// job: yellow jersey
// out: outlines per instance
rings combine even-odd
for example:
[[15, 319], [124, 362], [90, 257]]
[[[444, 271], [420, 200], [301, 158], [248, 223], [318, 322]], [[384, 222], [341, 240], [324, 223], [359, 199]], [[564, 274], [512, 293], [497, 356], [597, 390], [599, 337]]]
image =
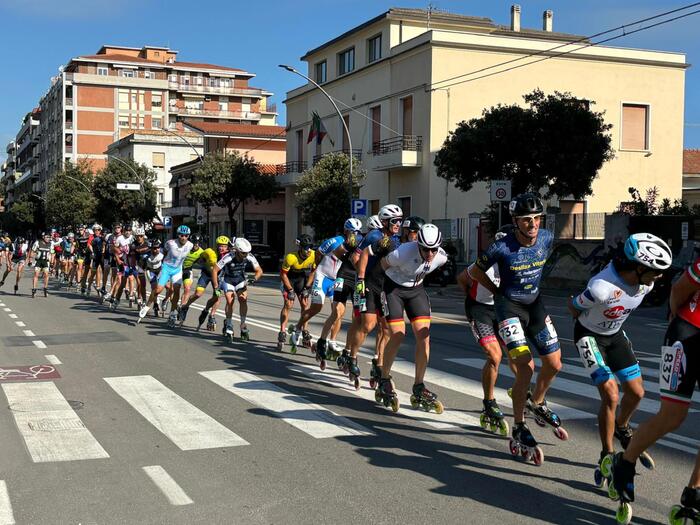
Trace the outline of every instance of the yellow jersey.
[[315, 251], [312, 249], [309, 255], [306, 259], [301, 260], [299, 252], [288, 253], [285, 257], [283, 261], [281, 270], [289, 275], [289, 277], [296, 277], [307, 276], [316, 268]]
[[202, 249], [202, 248], [190, 253], [186, 258], [183, 264], [183, 269], [199, 268], [208, 275], [210, 275], [212, 270], [216, 265], [218, 261], [217, 253], [212, 248]]

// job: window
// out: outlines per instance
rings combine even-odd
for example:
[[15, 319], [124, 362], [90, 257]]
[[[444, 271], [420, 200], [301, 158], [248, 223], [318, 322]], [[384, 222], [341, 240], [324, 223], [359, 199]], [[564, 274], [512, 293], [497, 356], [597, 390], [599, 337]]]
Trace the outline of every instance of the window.
[[219, 97], [219, 110], [222, 111], [227, 111], [228, 109], [228, 97]]
[[162, 119], [158, 117], [153, 117], [152, 120], [152, 128], [155, 129], [162, 129]]
[[220, 79], [221, 86], [227, 88], [229, 88], [231, 85], [231, 80], [227, 78], [222, 78], [224, 79]]
[[142, 129], [145, 127], [145, 119], [142, 115], [140, 118], [139, 116], [139, 128]]
[[161, 205], [163, 204], [164, 200], [164, 193], [162, 192], [158, 192], [158, 204]]
[[408, 136], [413, 135], [412, 122], [412, 97], [410, 96], [401, 99], [401, 127], [403, 136]]
[[354, 47], [349, 49], [338, 54], [338, 75], [343, 75], [348, 73], [354, 70], [355, 66], [355, 51]]
[[153, 152], [152, 155], [152, 167], [155, 169], [161, 169], [165, 167], [165, 153], [163, 152]]
[[189, 86], [190, 82], [190, 77], [188, 76], [185, 76], [181, 77], [181, 84], [185, 86]]
[[251, 99], [249, 98], [242, 98], [241, 105], [241, 110], [244, 112], [250, 112], [251, 110]]
[[139, 95], [135, 92], [132, 92], [131, 95], [131, 109], [136, 109], [137, 105], [137, 95]]
[[129, 69], [124, 69], [122, 70], [121, 71], [121, 76], [128, 78], [134, 78], [134, 71]]
[[108, 74], [108, 70], [107, 66], [98, 66], [97, 69], [97, 74], [101, 76], [107, 76]]
[[622, 109], [622, 126], [621, 149], [626, 150], [649, 150], [649, 106], [638, 104], [623, 104]]
[[149, 70], [145, 70], [143, 73], [143, 77], [147, 79], [154, 78], [153, 73]]
[[196, 83], [196, 84], [201, 86], [202, 84], [202, 77], [199, 75], [195, 77]]
[[325, 83], [327, 80], [327, 63], [325, 60], [316, 64], [315, 65], [315, 78], [316, 82], [321, 83]]
[[139, 106], [138, 106], [141, 110], [145, 109], [145, 94], [142, 92], [140, 92], [139, 95]]
[[297, 158], [296, 160], [300, 163], [304, 161], [304, 148], [305, 146], [303, 136], [303, 130], [297, 130], [296, 133]]
[[129, 92], [124, 90], [120, 90], [119, 93], [119, 109], [123, 110], [127, 110], [130, 109], [129, 102]]
[[129, 119], [128, 115], [120, 114], [118, 118], [119, 127], [124, 128], [130, 127], [129, 126]]
[[411, 202], [412, 198], [409, 196], [405, 197], [399, 197], [398, 200], [398, 204], [401, 208], [403, 212], [404, 217], [407, 217], [411, 215]]
[[376, 106], [371, 108], [370, 107], [371, 130], [370, 142], [372, 149], [373, 153], [377, 153], [379, 149], [379, 143], [381, 139], [381, 106]]
[[380, 34], [370, 39], [367, 41], [368, 53], [368, 63], [370, 63], [380, 59], [381, 57], [382, 35]]
[[160, 93], [152, 93], [152, 108], [162, 108], [162, 94]]

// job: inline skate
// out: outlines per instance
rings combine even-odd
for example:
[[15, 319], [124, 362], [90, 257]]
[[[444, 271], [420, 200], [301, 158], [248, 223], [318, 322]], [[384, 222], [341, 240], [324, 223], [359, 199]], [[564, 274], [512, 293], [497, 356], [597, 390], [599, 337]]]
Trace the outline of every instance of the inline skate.
[[615, 452], [601, 451], [599, 459], [594, 471], [594, 483], [596, 487], [606, 489], [610, 480], [612, 463]]
[[37, 289], [36, 288], [32, 288], [31, 297], [34, 298], [35, 298]]
[[358, 365], [358, 361], [356, 357], [350, 357], [348, 364], [348, 376], [350, 381], [354, 386], [356, 390], [360, 390], [360, 379], [361, 371]]
[[375, 391], [375, 399], [377, 403], [380, 403], [387, 407], [391, 406], [391, 408], [394, 413], [398, 412], [400, 405], [398, 397], [395, 391], [391, 377], [386, 378], [380, 378], [378, 385]]
[[335, 341], [331, 340], [327, 341], [326, 349], [327, 359], [335, 362], [340, 355], [340, 352]]
[[669, 525], [696, 525], [700, 524], [700, 488], [695, 488], [685, 487], [681, 497], [681, 505], [676, 505], [672, 507], [669, 516]]
[[292, 329], [288, 329], [290, 336], [289, 343], [291, 347], [290, 353], [296, 354], [298, 348], [301, 342], [302, 334], [297, 331], [295, 327], [290, 328]]
[[307, 330], [302, 330], [302, 345], [303, 347], [311, 349], [312, 347], [312, 340], [310, 332]]
[[343, 350], [340, 356], [336, 357], [336, 362], [338, 369], [348, 376], [349, 370], [349, 362], [351, 358], [350, 354], [347, 350]]
[[233, 322], [231, 318], [225, 318], [223, 325], [222, 334], [229, 343], [233, 343], [234, 335]]
[[515, 423], [512, 433], [512, 437], [509, 441], [509, 447], [511, 455], [524, 457], [526, 461], [531, 461], [537, 466], [543, 465], [544, 459], [544, 454], [525, 422]]
[[540, 427], [544, 427], [546, 424], [550, 425], [555, 436], [561, 440], [567, 440], [569, 436], [567, 431], [561, 426], [561, 421], [558, 415], [551, 410], [547, 405], [546, 398], [542, 403], [537, 404], [532, 400], [532, 396], [528, 392], [528, 398], [526, 404], [526, 408], [534, 417], [535, 421]]
[[240, 327], [240, 336], [241, 340], [245, 341], [249, 341], [250, 339], [250, 333], [247, 327], [247, 325], [242, 323]]
[[280, 331], [278, 334], [277, 347], [277, 351], [282, 351], [284, 347], [284, 345], [286, 341], [286, 334], [284, 331]]
[[167, 323], [168, 328], [174, 328], [176, 325], [178, 317], [178, 311], [176, 310], [172, 310], [169, 315]]
[[[621, 426], [616, 425], [614, 435], [618, 440], [625, 451], [633, 435], [633, 430], [629, 425]], [[639, 457], [639, 462], [647, 469], [652, 471], [655, 467], [655, 463], [653, 459], [647, 451], [644, 451]]]
[[45, 298], [48, 297], [48, 288], [44, 287], [43, 289], [43, 293]]
[[103, 304], [106, 302], [110, 303], [111, 297], [109, 293], [107, 293], [103, 295], [100, 295], [98, 300], [99, 304]]
[[189, 306], [182, 306], [179, 310], [178, 314], [178, 318], [179, 326], [183, 325], [186, 319], [189, 310]]
[[211, 332], [215, 332], [216, 330], [217, 322], [215, 317], [211, 315], [209, 315], [207, 323], [207, 328], [206, 326], [207, 331]]
[[434, 410], [438, 414], [443, 413], [444, 409], [443, 403], [439, 401], [436, 394], [428, 390], [422, 382], [413, 386], [412, 394], [410, 398], [410, 401], [412, 408], [416, 409], [420, 407], [427, 411]]
[[378, 364], [377, 358], [373, 358], [372, 360], [370, 372], [369, 384], [371, 388], [375, 388], [378, 383], [381, 376], [381, 368]]
[[312, 350], [315, 354], [315, 359], [319, 362], [319, 366], [321, 370], [325, 370], [326, 366], [326, 340], [319, 339], [316, 344], [312, 346]]
[[116, 311], [118, 307], [120, 302], [119, 299], [114, 298], [111, 302], [111, 303], [110, 307], [112, 311]]
[[612, 465], [610, 471], [610, 478], [608, 482], [608, 494], [609, 498], [619, 503], [616, 513], [616, 522], [622, 525], [628, 525], [631, 521], [633, 513], [631, 504], [634, 500], [634, 488], [635, 464], [629, 462], [624, 460], [622, 451], [613, 456]]
[[19, 289], [17, 284], [15, 284], [14, 287], [14, 295], [17, 295], [18, 293], [18, 289]]
[[148, 313], [149, 309], [148, 305], [144, 305], [141, 309], [138, 314], [138, 318], [136, 322], [136, 324], [138, 324], [145, 318]]
[[482, 401], [484, 407], [480, 416], [480, 425], [482, 429], [487, 430], [487, 428], [493, 433], [497, 433], [504, 437], [508, 435], [509, 431], [508, 423], [504, 420], [504, 415], [500, 409], [495, 399], [485, 400]]
[[312, 344], [311, 349], [312, 354], [317, 354], [319, 346], [323, 348], [325, 352], [325, 358], [329, 360], [331, 360], [328, 349], [328, 344], [326, 339], [319, 338], [316, 342]]

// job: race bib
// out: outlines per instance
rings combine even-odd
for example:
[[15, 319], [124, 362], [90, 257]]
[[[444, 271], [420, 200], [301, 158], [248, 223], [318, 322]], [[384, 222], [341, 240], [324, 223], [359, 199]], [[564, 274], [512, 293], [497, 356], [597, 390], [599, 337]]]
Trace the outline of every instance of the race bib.
[[344, 285], [344, 279], [342, 278], [336, 278], [333, 288], [334, 290], [338, 291], [342, 290], [342, 289]]

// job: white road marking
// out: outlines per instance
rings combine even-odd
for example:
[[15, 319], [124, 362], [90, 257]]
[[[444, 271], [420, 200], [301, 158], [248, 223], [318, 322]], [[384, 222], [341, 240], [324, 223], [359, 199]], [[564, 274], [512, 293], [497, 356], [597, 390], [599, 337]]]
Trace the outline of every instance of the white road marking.
[[0, 307], [5, 307], [6, 306], [5, 303], [0, 303]]
[[20, 327], [24, 327], [27, 325], [24, 322], [20, 321], [16, 321], [16, 325]]
[[14, 525], [15, 523], [12, 507], [6, 483], [4, 480], [0, 480], [0, 525]]
[[213, 371], [199, 372], [199, 374], [239, 397], [272, 413], [287, 423], [316, 438], [338, 437], [352, 435], [372, 435], [372, 432], [344, 417], [336, 414], [330, 410], [284, 390], [272, 383], [265, 381], [254, 375], [246, 372], [235, 370], [217, 370]]
[[52, 381], [39, 383], [9, 383], [1, 385], [8, 400], [9, 407], [33, 461], [37, 463], [108, 458], [110, 456], [95, 439]]
[[158, 464], [153, 466], [146, 466], [142, 467], [144, 471], [165, 496], [172, 505], [180, 506], [192, 504], [193, 502], [184, 491], [166, 471]]
[[3, 310], [6, 312], [10, 312], [13, 311], [9, 308], [4, 308]]
[[35, 337], [35, 334], [30, 330], [23, 330], [24, 335], [28, 337]]
[[182, 450], [193, 450], [245, 445], [249, 443], [166, 387], [152, 376], [145, 376], [135, 376], [103, 378], [111, 387], [148, 421]]
[[61, 365], [62, 363], [57, 356], [53, 355], [45, 355], [45, 357], [50, 364], [55, 365]]
[[10, 315], [9, 313], [9, 317], [12, 319], [16, 319], [18, 318], [17, 314], [15, 314], [11, 313]]
[[47, 345], [40, 340], [35, 340], [31, 342], [38, 348], [41, 349], [46, 349], [47, 347]]

